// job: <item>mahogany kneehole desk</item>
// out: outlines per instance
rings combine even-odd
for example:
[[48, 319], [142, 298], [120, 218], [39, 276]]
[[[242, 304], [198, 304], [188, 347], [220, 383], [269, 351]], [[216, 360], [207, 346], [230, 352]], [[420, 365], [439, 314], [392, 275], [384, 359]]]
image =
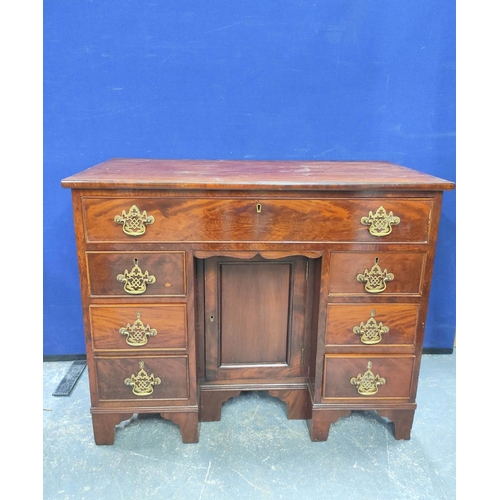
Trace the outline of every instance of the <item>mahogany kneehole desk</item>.
[[199, 422], [220, 420], [222, 403], [246, 390], [263, 390], [287, 403], [288, 419], [306, 419], [312, 441], [326, 441], [331, 423], [355, 410], [374, 410], [394, 423], [395, 439], [409, 439], [416, 405], [417, 385], [443, 190], [454, 189], [454, 183], [387, 162], [220, 161], [112, 159], [63, 180], [62, 185], [72, 190], [94, 434], [96, 444], [114, 444], [115, 425], [137, 413], [157, 413], [179, 425], [184, 443], [198, 442]]

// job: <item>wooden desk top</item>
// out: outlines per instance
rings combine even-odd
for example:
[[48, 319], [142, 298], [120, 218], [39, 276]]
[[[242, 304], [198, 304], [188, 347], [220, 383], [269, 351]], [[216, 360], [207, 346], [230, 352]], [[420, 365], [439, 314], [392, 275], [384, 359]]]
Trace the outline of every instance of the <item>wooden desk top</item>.
[[434, 176], [392, 163], [379, 161], [295, 161], [213, 160], [185, 160], [116, 158], [106, 161], [62, 180], [62, 187], [86, 189], [199, 189], [264, 190], [323, 190], [327, 191], [370, 190], [423, 190], [438, 191], [454, 189], [454, 183]]

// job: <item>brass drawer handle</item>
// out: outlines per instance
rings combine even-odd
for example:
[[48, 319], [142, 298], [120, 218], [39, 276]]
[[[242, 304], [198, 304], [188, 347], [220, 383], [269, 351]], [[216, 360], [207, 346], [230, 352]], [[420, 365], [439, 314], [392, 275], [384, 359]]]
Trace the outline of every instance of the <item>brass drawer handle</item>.
[[365, 283], [365, 290], [370, 293], [378, 293], [383, 292], [386, 288], [386, 282], [394, 280], [394, 274], [387, 272], [386, 268], [383, 272], [378, 264], [379, 259], [375, 258], [375, 263], [369, 272], [366, 268], [363, 274], [358, 274], [356, 277], [357, 281]]
[[360, 335], [360, 340], [363, 344], [370, 345], [379, 343], [382, 339], [382, 335], [389, 332], [389, 328], [381, 322], [377, 324], [375, 317], [376, 313], [375, 309], [371, 309], [371, 316], [366, 323], [361, 322], [359, 326], [354, 326], [353, 331], [356, 335]]
[[125, 270], [123, 274], [119, 274], [116, 278], [118, 282], [124, 283], [124, 288], [125, 292], [135, 295], [144, 293], [147, 289], [147, 285], [157, 282], [155, 276], [149, 274], [146, 270], [144, 274], [138, 265], [138, 259], [134, 257], [134, 266], [131, 271]]
[[400, 223], [400, 217], [394, 216], [391, 210], [388, 215], [383, 206], [379, 206], [374, 215], [370, 210], [369, 215], [361, 218], [361, 224], [369, 226], [369, 231], [373, 236], [380, 237], [389, 235], [392, 231], [392, 226]]
[[113, 221], [117, 224], [122, 224], [123, 232], [131, 236], [139, 236], [145, 233], [146, 229], [146, 225], [154, 223], [154, 216], [148, 216], [146, 211], [140, 212], [139, 208], [135, 205], [132, 206], [127, 214], [124, 209], [121, 215], [116, 215]]
[[149, 326], [151, 325], [144, 325], [141, 319], [141, 311], [136, 311], [137, 318], [131, 327], [130, 322], [124, 327], [120, 328], [119, 333], [124, 336], [127, 344], [134, 347], [146, 345], [148, 341], [148, 337], [157, 336], [157, 330]]
[[372, 362], [368, 360], [367, 369], [362, 375], [360, 372], [357, 376], [350, 379], [350, 383], [355, 386], [356, 386], [359, 394], [365, 396], [370, 396], [376, 394], [378, 391], [378, 386], [382, 385], [386, 383], [386, 379], [374, 374], [371, 370], [372, 366]]
[[132, 386], [132, 391], [134, 395], [141, 396], [146, 396], [152, 394], [154, 390], [154, 386], [161, 384], [161, 379], [153, 375], [155, 374], [148, 375], [144, 368], [144, 361], [139, 361], [140, 371], [136, 374], [132, 374], [130, 378], [126, 378], [124, 382], [126, 386]]

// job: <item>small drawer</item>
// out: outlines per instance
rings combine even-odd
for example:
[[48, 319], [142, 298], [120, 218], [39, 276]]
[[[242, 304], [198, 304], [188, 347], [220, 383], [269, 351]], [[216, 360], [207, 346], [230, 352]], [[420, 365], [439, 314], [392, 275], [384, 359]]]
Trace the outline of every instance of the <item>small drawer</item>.
[[367, 242], [427, 242], [429, 234], [429, 220], [432, 208], [432, 199], [350, 198], [317, 199], [263, 198], [176, 198], [153, 196], [142, 198], [114, 198], [82, 197], [86, 242], [203, 242], [258, 241]]
[[383, 303], [371, 304], [362, 303], [354, 304], [346, 304], [327, 304], [327, 325], [326, 344], [333, 346], [378, 346], [382, 348], [392, 345], [407, 346], [414, 346], [417, 326], [417, 321], [419, 308], [418, 304], [387, 304]]
[[423, 275], [426, 256], [426, 252], [412, 252], [382, 251], [380, 252], [331, 252], [330, 274], [329, 295], [361, 295], [365, 296], [388, 295], [404, 295], [421, 296]]
[[104, 296], [117, 296], [134, 298], [158, 296], [185, 296], [186, 292], [185, 265], [185, 252], [86, 252], [91, 297]]
[[95, 351], [109, 350], [156, 349], [165, 349], [178, 350], [187, 348], [187, 317], [185, 304], [168, 304], [143, 306], [138, 303], [131, 306], [97, 306], [93, 305], [89, 307], [93, 346]]
[[188, 361], [188, 356], [153, 357], [143, 356], [144, 357], [114, 358], [95, 357], [95, 363], [98, 385], [98, 396], [100, 401], [135, 400], [139, 403], [147, 405], [147, 400], [187, 400], [189, 396]]
[[357, 399], [369, 402], [374, 399], [386, 398], [391, 399], [395, 398], [402, 399], [409, 399], [415, 356], [369, 356], [357, 357], [329, 355], [325, 355], [323, 394], [324, 399]]

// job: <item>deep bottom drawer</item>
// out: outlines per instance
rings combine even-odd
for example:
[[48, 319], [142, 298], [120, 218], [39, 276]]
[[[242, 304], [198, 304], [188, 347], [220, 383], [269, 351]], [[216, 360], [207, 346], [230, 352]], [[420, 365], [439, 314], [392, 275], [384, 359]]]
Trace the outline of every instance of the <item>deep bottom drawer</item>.
[[367, 356], [362, 357], [326, 355], [324, 372], [323, 395], [325, 399], [353, 398], [367, 401], [374, 398], [391, 398], [409, 399], [415, 356], [393, 356], [389, 357]]
[[96, 366], [98, 391], [99, 400], [136, 400], [142, 402], [149, 400], [166, 400], [188, 399], [189, 395], [188, 362], [188, 356], [144, 357], [116, 358], [96, 358], [95, 362]]

